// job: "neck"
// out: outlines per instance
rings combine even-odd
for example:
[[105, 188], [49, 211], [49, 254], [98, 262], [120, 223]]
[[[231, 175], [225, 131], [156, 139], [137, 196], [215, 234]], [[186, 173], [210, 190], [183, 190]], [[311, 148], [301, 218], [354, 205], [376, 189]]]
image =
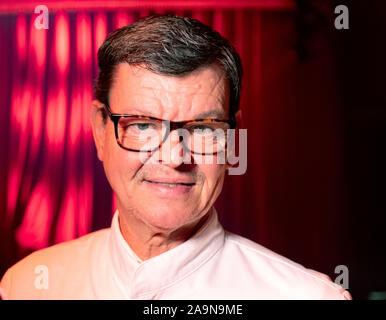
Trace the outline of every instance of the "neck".
[[186, 241], [196, 233], [207, 220], [210, 214], [211, 210], [210, 210], [202, 217], [198, 220], [174, 230], [162, 230], [149, 226], [140, 220], [136, 218], [136, 216], [132, 214], [122, 214], [123, 211], [119, 210], [119, 222], [120, 230], [125, 240], [137, 256], [143, 261], [152, 258], [176, 247]]

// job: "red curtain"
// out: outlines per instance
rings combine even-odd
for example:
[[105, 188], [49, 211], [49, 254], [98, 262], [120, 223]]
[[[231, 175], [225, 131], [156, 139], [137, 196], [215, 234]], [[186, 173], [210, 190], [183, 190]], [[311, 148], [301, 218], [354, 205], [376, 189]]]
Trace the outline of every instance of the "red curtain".
[[237, 48], [242, 58], [245, 71], [241, 104], [243, 119], [242, 127], [248, 130], [248, 170], [243, 176], [227, 176], [224, 190], [216, 204], [220, 219], [227, 229], [250, 238], [290, 258], [331, 275], [336, 265], [343, 264], [340, 242], [344, 233], [343, 221], [344, 203], [341, 192], [342, 172], [339, 124], [333, 54], [328, 38], [322, 34], [313, 42], [313, 58], [305, 62], [300, 62], [295, 48], [298, 41], [293, 6], [282, 6], [283, 1], [264, 1], [272, 6], [263, 8], [189, 9], [189, 7], [156, 9], [152, 8], [135, 9], [58, 11], [50, 12], [48, 30], [34, 28], [35, 15], [32, 11], [0, 15], [1, 70], [0, 87], [2, 101], [0, 127], [2, 138], [0, 212], [1, 232], [0, 255], [0, 275], [9, 266], [30, 252], [60, 242], [72, 239], [109, 225], [114, 208], [114, 201], [101, 164], [97, 159], [89, 122], [89, 111], [92, 98], [92, 85], [97, 73], [96, 53], [107, 33], [150, 13], [175, 13], [196, 18], [212, 26], [230, 40]]

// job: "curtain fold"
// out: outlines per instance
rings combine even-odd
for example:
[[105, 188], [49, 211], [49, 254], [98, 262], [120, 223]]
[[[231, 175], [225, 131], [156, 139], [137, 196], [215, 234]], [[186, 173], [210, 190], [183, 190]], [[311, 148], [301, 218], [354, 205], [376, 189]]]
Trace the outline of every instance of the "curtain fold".
[[[115, 200], [108, 186], [104, 185], [100, 190], [94, 184], [95, 169], [98, 165], [89, 122], [89, 110], [92, 99], [92, 85], [97, 73], [97, 51], [108, 32], [133, 22], [139, 17], [154, 13], [173, 13], [193, 17], [209, 24], [238, 46], [243, 56], [242, 47], [252, 38], [248, 35], [259, 36], [244, 23], [256, 18], [261, 13], [255, 12], [253, 17], [246, 10], [170, 10], [166, 9], [131, 10], [66, 12], [60, 10], [49, 15], [51, 23], [48, 30], [34, 28], [34, 14], [12, 14], [7, 17], [12, 21], [12, 33], [6, 37], [16, 55], [9, 59], [13, 70], [10, 105], [11, 110], [10, 119], [2, 118], [9, 129], [7, 138], [11, 141], [8, 153], [6, 185], [6, 210], [4, 216], [4, 228], [14, 232], [16, 245], [25, 249], [34, 250], [78, 237], [94, 230], [92, 219], [96, 216], [104, 216], [106, 226], [115, 208]], [[223, 192], [235, 198], [231, 205], [232, 211], [239, 211], [242, 200], [242, 177], [231, 177], [233, 187]], [[224, 212], [223, 219], [227, 219], [237, 230], [241, 228], [241, 215], [226, 215], [228, 203], [221, 198], [216, 205]], [[105, 201], [112, 204], [111, 212], [101, 212], [93, 204], [96, 197], [113, 198]]]

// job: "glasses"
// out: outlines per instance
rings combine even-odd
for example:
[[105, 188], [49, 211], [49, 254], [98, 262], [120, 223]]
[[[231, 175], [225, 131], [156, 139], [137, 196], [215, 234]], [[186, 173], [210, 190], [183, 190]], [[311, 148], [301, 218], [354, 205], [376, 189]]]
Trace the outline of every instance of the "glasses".
[[177, 130], [178, 134], [179, 140], [185, 150], [195, 154], [206, 155], [214, 155], [226, 150], [227, 142], [227, 130], [232, 129], [236, 127], [236, 122], [233, 118], [229, 120], [211, 119], [201, 119], [175, 122], [142, 115], [116, 114], [111, 112], [109, 105], [105, 103], [105, 108], [111, 120], [114, 124], [115, 135], [118, 145], [126, 150], [137, 152], [153, 152], [160, 148], [166, 141], [171, 131]]

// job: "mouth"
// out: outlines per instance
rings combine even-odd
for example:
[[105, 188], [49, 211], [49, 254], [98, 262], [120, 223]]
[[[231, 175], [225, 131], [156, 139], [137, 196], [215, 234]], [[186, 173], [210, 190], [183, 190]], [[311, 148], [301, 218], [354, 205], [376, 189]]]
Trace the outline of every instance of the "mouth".
[[184, 186], [190, 187], [195, 185], [195, 183], [189, 182], [175, 182], [157, 181], [144, 179], [146, 182], [154, 184], [171, 188], [175, 187]]
[[143, 181], [148, 189], [146, 189], [150, 191], [154, 194], [162, 198], [173, 199], [181, 199], [180, 197], [186, 199], [190, 194], [194, 190], [196, 183], [189, 180], [182, 180], [162, 178], [162, 179], [157, 178], [153, 180], [151, 179], [144, 179]]

